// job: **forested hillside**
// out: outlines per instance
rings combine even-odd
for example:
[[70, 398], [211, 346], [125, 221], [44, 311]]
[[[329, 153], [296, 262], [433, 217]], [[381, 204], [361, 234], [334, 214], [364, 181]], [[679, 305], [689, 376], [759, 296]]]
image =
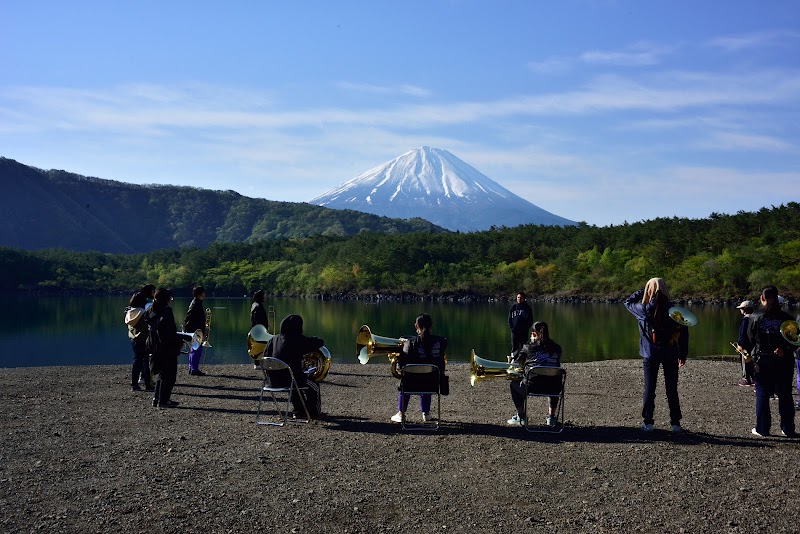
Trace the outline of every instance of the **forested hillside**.
[[422, 219], [402, 220], [345, 210], [335, 210], [302, 203], [279, 202], [245, 197], [232, 191], [214, 191], [188, 187], [150, 185], [144, 186], [86, 177], [58, 170], [43, 171], [6, 158], [0, 158], [0, 245], [28, 250], [58, 247], [82, 251], [92, 250], [119, 253], [133, 253], [180, 247], [205, 247], [216, 242], [249, 242], [316, 235], [349, 236], [364, 231], [394, 233], [443, 230]]
[[457, 294], [510, 295], [521, 289], [536, 295], [622, 296], [640, 287], [653, 275], [666, 278], [676, 296], [729, 298], [755, 295], [766, 284], [776, 284], [785, 296], [800, 297], [800, 204], [793, 202], [787, 205], [732, 215], [713, 215], [705, 219], [662, 219], [600, 228], [584, 224], [570, 227], [526, 226], [475, 233], [360, 234], [350, 237], [321, 236], [243, 243], [216, 243], [206, 248], [183, 248], [136, 255], [118, 255], [51, 250], [34, 252], [0, 248], [0, 281], [6, 290], [91, 291], [127, 291], [149, 282], [186, 292], [195, 284], [203, 284], [212, 295], [241, 295], [262, 287], [267, 293], [284, 295], [406, 293], [420, 296]]

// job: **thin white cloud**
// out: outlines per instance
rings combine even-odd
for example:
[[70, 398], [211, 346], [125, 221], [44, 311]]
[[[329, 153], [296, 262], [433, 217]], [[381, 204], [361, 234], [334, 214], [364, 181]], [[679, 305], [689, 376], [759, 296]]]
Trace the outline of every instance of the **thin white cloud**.
[[790, 41], [795, 41], [800, 38], [800, 32], [785, 30], [773, 30], [769, 31], [754, 32], [737, 35], [718, 37], [707, 42], [709, 46], [720, 48], [729, 52], [738, 52], [747, 49], [759, 48], [775, 46], [782, 46], [786, 44]]
[[550, 58], [539, 61], [531, 61], [527, 63], [526, 67], [531, 71], [538, 74], [549, 75], [557, 75], [562, 74], [570, 70], [573, 62], [565, 58]]
[[714, 134], [704, 141], [697, 143], [698, 148], [709, 150], [736, 151], [758, 151], [783, 152], [796, 151], [796, 148], [792, 144], [771, 136], [746, 134], [727, 132], [719, 132]]
[[584, 63], [619, 66], [648, 66], [655, 65], [661, 62], [661, 57], [673, 52], [674, 48], [656, 46], [649, 43], [637, 43], [621, 51], [611, 51], [593, 50], [581, 54], [580, 58]]
[[346, 82], [343, 81], [336, 83], [336, 86], [345, 91], [352, 92], [385, 95], [401, 95], [424, 98], [430, 97], [432, 92], [422, 87], [414, 85], [407, 84], [396, 86], [387, 86], [370, 84]]

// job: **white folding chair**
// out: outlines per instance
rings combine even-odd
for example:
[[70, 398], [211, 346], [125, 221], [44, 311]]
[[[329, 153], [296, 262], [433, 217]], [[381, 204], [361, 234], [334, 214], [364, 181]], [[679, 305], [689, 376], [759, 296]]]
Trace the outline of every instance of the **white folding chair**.
[[[543, 366], [537, 366], [526, 370], [527, 378], [526, 394], [524, 400], [526, 418], [524, 426], [528, 432], [536, 432], [559, 433], [563, 431], [566, 371], [563, 367]], [[557, 420], [556, 425], [552, 427], [545, 425], [529, 425], [532, 418], [528, 408], [528, 397], [552, 397], [558, 397]]]
[[[311, 419], [302, 392], [307, 387], [299, 387], [291, 369], [286, 363], [279, 359], [272, 357], [262, 357], [261, 364], [264, 374], [264, 378], [261, 385], [256, 420], [256, 424], [261, 424], [279, 426], [283, 426], [289, 421], [301, 423], [308, 423]], [[261, 406], [265, 392], [269, 394], [278, 413], [282, 418], [282, 422], [266, 421], [261, 420]], [[290, 404], [293, 391], [298, 396], [305, 412], [306, 418], [290, 418]], [[288, 386], [282, 386], [276, 387], [272, 385], [269, 372], [287, 371], [290, 378], [290, 382]], [[278, 400], [276, 394], [286, 394], [285, 409], [282, 410]]]
[[441, 400], [439, 388], [440, 380], [440, 370], [436, 365], [424, 364], [407, 364], [401, 368], [400, 391], [402, 395], [421, 395], [425, 394], [436, 395], [437, 407], [436, 416], [434, 421], [428, 421], [421, 423], [411, 423], [407, 422], [406, 415], [407, 410], [402, 412], [401, 419], [401, 426], [402, 430], [411, 429], [438, 430], [439, 426], [441, 407]]

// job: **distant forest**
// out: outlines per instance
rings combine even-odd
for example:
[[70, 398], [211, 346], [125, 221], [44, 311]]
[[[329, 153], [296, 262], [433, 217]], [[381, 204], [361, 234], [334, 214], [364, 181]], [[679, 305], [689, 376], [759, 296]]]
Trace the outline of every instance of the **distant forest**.
[[784, 296], [800, 297], [800, 204], [793, 202], [786, 205], [730, 215], [713, 214], [705, 219], [667, 218], [600, 228], [582, 223], [573, 227], [524, 226], [471, 233], [435, 233], [383, 234], [364, 232], [351, 236], [321, 235], [243, 243], [216, 243], [204, 248], [183, 248], [140, 254], [111, 254], [53, 249], [32, 252], [9, 248], [0, 249], [0, 288], [13, 291], [88, 292], [127, 292], [148, 282], [186, 292], [194, 285], [203, 284], [209, 293], [217, 296], [250, 294], [258, 287], [273, 295], [319, 295], [344, 296], [394, 294], [421, 296], [471, 295], [508, 296], [521, 289], [535, 296], [621, 297], [640, 287], [653, 275], [666, 278], [675, 297], [730, 298], [756, 295], [765, 284], [776, 284]]

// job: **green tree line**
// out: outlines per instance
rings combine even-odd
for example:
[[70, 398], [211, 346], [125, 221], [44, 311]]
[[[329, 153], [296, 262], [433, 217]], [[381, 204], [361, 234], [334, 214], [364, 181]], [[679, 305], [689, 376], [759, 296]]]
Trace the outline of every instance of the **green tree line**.
[[0, 290], [126, 292], [147, 282], [184, 292], [199, 283], [212, 295], [246, 295], [261, 287], [270, 295], [334, 295], [405, 294], [419, 296], [470, 294], [493, 296], [510, 295], [521, 289], [535, 295], [603, 297], [620, 297], [642, 286], [652, 275], [667, 278], [676, 297], [733, 298], [757, 293], [766, 284], [776, 284], [785, 296], [800, 296], [800, 204], [793, 202], [784, 205], [731, 215], [713, 214], [704, 219], [668, 218], [600, 227], [583, 223], [572, 227], [523, 226], [470, 233], [432, 233], [384, 234], [363, 232], [353, 236], [324, 235], [243, 243], [215, 243], [205, 248], [181, 248], [141, 254], [111, 254], [53, 249], [31, 252], [8, 248], [0, 249]]

